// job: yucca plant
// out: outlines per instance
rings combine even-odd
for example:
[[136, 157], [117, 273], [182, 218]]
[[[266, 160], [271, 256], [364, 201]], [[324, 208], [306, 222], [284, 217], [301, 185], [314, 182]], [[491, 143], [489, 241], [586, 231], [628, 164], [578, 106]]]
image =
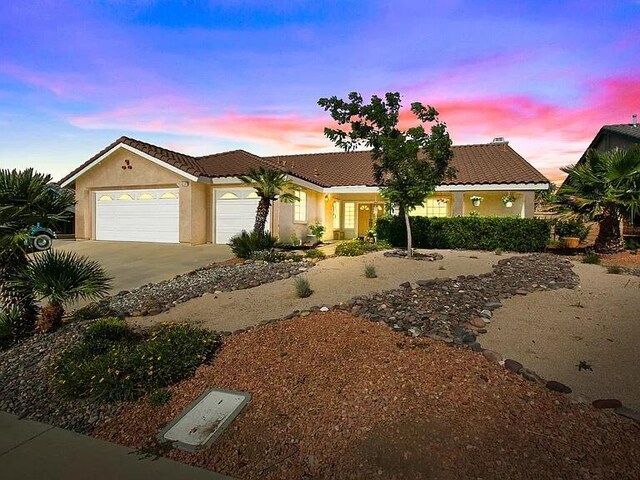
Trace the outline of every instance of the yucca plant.
[[98, 262], [71, 252], [53, 250], [34, 256], [23, 269], [18, 272], [12, 284], [17, 287], [25, 288], [30, 287], [41, 300], [47, 300], [48, 304], [42, 309], [41, 330], [46, 331], [54, 330], [60, 326], [65, 312], [64, 305], [77, 300], [95, 300], [106, 295], [111, 285], [111, 279]]

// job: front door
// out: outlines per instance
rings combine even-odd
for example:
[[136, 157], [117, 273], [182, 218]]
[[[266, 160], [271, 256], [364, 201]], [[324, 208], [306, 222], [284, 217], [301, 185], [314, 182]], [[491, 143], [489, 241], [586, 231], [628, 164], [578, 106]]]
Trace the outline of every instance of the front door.
[[368, 233], [374, 226], [374, 221], [373, 204], [358, 204], [358, 231], [357, 236], [361, 237], [365, 237]]

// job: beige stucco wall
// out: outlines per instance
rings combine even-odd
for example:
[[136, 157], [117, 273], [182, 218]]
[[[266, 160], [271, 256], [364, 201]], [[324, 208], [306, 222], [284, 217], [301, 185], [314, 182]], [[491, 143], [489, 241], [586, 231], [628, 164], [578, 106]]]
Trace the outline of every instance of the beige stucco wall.
[[[520, 217], [533, 216], [533, 209], [528, 216], [525, 207], [525, 198], [533, 196], [533, 192], [518, 192], [496, 191], [465, 191], [463, 194], [463, 200], [462, 215], [468, 215], [472, 212], [476, 212], [482, 216], [515, 216]], [[516, 198], [511, 208], [506, 207], [502, 201], [502, 197], [509, 193]], [[479, 207], [474, 206], [471, 200], [471, 196], [477, 196], [484, 197]]]
[[325, 211], [325, 195], [310, 189], [301, 188], [307, 195], [307, 219], [303, 222], [298, 222], [294, 221], [294, 204], [290, 203], [276, 202], [274, 208], [277, 212], [277, 216], [278, 222], [275, 230], [280, 241], [284, 243], [290, 243], [291, 234], [295, 232], [297, 238], [306, 241], [307, 237], [310, 233], [309, 226], [318, 223], [323, 224], [326, 228]]
[[[179, 241], [195, 245], [207, 242], [207, 201], [206, 197], [207, 185], [192, 182], [175, 173], [125, 149], [119, 149], [76, 179], [75, 183], [76, 197], [76, 239], [95, 239], [93, 216], [94, 212], [93, 193], [98, 190], [148, 188], [172, 188], [179, 187], [180, 216]], [[125, 160], [129, 161], [130, 168], [121, 168], [125, 165]]]

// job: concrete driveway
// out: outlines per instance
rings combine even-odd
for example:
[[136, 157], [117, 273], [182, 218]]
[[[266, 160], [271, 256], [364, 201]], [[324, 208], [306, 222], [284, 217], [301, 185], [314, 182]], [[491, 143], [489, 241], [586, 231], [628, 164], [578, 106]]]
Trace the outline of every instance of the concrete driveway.
[[71, 241], [59, 240], [54, 243], [54, 248], [60, 250], [71, 251], [97, 260], [114, 279], [111, 293], [115, 294], [122, 290], [130, 290], [148, 283], [168, 279], [214, 262], [219, 262], [234, 257], [228, 245], [219, 245], [207, 244], [199, 246], [190, 246], [178, 244], [96, 241]]

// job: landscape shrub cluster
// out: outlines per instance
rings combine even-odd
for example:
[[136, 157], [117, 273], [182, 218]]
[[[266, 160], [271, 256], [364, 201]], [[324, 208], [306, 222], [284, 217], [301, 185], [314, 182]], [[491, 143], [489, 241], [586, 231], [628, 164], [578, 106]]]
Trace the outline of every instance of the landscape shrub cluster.
[[[413, 248], [427, 248], [493, 250], [500, 249], [504, 251], [532, 252], [545, 250], [551, 234], [551, 224], [545, 220], [529, 218], [503, 217], [468, 217], [447, 217], [441, 218], [411, 217]], [[392, 216], [378, 218], [377, 225], [377, 233], [379, 239], [388, 241], [393, 247], [406, 247], [406, 230], [404, 218]]]
[[336, 247], [335, 254], [338, 256], [359, 256], [370, 252], [388, 249], [392, 246], [387, 241], [379, 241], [375, 243], [367, 242], [357, 239], [353, 239], [341, 243]]
[[267, 232], [263, 233], [255, 231], [249, 232], [243, 231], [238, 235], [232, 237], [229, 242], [232, 252], [239, 258], [250, 259], [252, 253], [258, 251], [270, 250], [276, 247], [277, 239]]
[[583, 222], [579, 220], [559, 220], [554, 223], [554, 228], [555, 236], [559, 238], [568, 237], [576, 237], [583, 241], [587, 236], [589, 232], [589, 226]]
[[80, 342], [62, 352], [53, 364], [53, 381], [60, 393], [67, 398], [90, 398], [110, 402], [133, 400], [179, 381], [192, 375], [198, 366], [210, 359], [221, 345], [219, 334], [182, 324], [165, 324], [152, 329], [147, 335], [133, 332], [122, 319], [109, 318], [98, 320], [89, 326]]

